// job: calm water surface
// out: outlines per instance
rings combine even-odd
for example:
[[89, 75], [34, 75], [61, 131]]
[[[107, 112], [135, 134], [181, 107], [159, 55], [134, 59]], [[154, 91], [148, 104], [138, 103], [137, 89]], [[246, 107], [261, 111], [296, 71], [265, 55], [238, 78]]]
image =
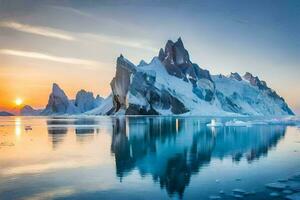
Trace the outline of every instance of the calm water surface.
[[[211, 199], [217, 196], [223, 199], [232, 199], [234, 195], [239, 194], [234, 189], [245, 190], [241, 192], [245, 199], [283, 199], [288, 195], [280, 189], [276, 191], [264, 185], [280, 180], [284, 183], [292, 178], [300, 178], [295, 175], [300, 172], [300, 129], [296, 126], [270, 125], [258, 125], [250, 127], [228, 127], [210, 128], [205, 125], [210, 118], [184, 117], [141, 117], [113, 118], [109, 117], [67, 118], [13, 117], [0, 117], [0, 199], [150, 199]], [[297, 188], [290, 191], [296, 194]], [[272, 192], [277, 193], [273, 198]]]

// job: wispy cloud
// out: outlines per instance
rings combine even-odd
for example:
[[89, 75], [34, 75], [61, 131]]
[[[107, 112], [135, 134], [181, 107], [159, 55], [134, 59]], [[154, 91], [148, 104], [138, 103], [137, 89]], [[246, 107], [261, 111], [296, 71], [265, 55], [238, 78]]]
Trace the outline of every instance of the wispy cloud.
[[61, 57], [47, 54], [36, 52], [27, 51], [23, 51], [8, 49], [0, 49], [0, 53], [3, 54], [7, 55], [23, 57], [37, 59], [50, 61], [62, 63], [77, 65], [91, 66], [93, 67], [98, 66], [101, 64], [99, 62], [91, 60], [82, 59], [66, 57]]
[[44, 7], [47, 7], [63, 11], [64, 13], [67, 12], [73, 13], [82, 17], [84, 17], [94, 20], [96, 20], [97, 22], [98, 18], [89, 13], [85, 12], [81, 10], [76, 9], [71, 7], [52, 5], [47, 5]]
[[79, 34], [87, 40], [101, 42], [113, 44], [123, 46], [134, 48], [141, 49], [154, 52], [157, 52], [157, 48], [151, 46], [148, 42], [141, 40], [140, 41], [131, 39], [118, 37], [114, 36], [104, 35], [88, 33], [81, 33], [83, 34]]
[[36, 26], [25, 24], [20, 23], [12, 21], [2, 21], [4, 22], [0, 22], [0, 27], [4, 27], [12, 29], [23, 32], [39, 35], [47, 37], [53, 38], [70, 41], [75, 40], [75, 39], [72, 35], [68, 34], [63, 31], [60, 30], [47, 27]]
[[149, 42], [141, 40], [136, 40], [103, 34], [85, 33], [73, 33], [47, 27], [35, 26], [27, 24], [23, 24], [18, 22], [12, 21], [4, 21], [0, 22], [0, 27], [3, 27], [8, 28], [27, 33], [53, 38], [70, 41], [88, 41], [105, 43], [118, 45], [133, 48], [141, 49], [149, 51], [155, 52], [158, 50], [150, 45], [149, 46]]

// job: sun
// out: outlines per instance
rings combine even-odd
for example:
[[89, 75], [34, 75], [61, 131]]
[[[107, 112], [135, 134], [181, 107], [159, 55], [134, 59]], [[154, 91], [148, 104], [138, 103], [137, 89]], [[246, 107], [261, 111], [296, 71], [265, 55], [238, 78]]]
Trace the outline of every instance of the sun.
[[18, 99], [15, 99], [15, 104], [16, 106], [20, 106], [23, 102], [24, 101], [20, 98], [16, 98]]

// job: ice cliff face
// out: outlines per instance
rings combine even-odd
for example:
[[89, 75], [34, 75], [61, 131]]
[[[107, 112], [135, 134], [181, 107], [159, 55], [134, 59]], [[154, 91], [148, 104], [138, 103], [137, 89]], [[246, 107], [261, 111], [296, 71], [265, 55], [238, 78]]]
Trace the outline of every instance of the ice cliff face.
[[263, 81], [247, 72], [242, 78], [238, 73], [232, 73], [228, 76], [211, 76], [208, 70], [202, 69], [197, 64], [190, 62], [189, 53], [185, 48], [180, 37], [176, 42], [169, 40], [166, 44], [164, 49], [160, 49], [158, 57], [154, 57], [148, 65], [143, 59], [137, 67], [122, 56], [117, 59], [116, 74], [111, 83], [112, 94], [110, 97], [112, 102], [111, 109], [106, 108], [106, 113], [99, 109], [91, 114], [117, 114], [138, 115], [181, 114], [204, 115], [292, 115], [293, 113], [284, 100]]
[[115, 111], [116, 112], [122, 111], [124, 112], [127, 108], [128, 103], [127, 102], [127, 94], [129, 90], [129, 87], [131, 83], [131, 75], [136, 72], [136, 67], [131, 62], [127, 60], [121, 55], [117, 59], [117, 64], [116, 68], [117, 68], [115, 77], [113, 79], [110, 84], [112, 90], [113, 96], [113, 103]]

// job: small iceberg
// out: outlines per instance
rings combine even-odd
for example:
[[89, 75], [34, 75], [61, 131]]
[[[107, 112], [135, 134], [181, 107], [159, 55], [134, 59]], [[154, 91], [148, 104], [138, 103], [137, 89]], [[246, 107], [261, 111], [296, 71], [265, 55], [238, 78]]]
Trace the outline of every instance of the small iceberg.
[[213, 195], [209, 196], [209, 199], [216, 200], [217, 199], [221, 199], [221, 197], [217, 195]]
[[229, 121], [225, 123], [225, 126], [236, 127], [251, 127], [252, 125], [252, 123], [250, 122], [246, 122], [235, 119], [230, 121]]
[[293, 200], [299, 200], [300, 198], [300, 192], [296, 193], [295, 193], [291, 195], [286, 196], [286, 199]]
[[25, 127], [25, 131], [29, 131], [33, 129], [32, 128], [30, 125], [26, 125]]
[[268, 119], [270, 120], [265, 120], [265, 122], [269, 123], [267, 124], [276, 125], [284, 125], [299, 126], [300, 124], [300, 120], [299, 116], [290, 116], [288, 117], [278, 118]]
[[279, 190], [283, 190], [287, 188], [287, 185], [286, 184], [274, 182], [275, 183], [272, 183], [266, 184], [266, 187], [272, 189]]
[[294, 193], [290, 190], [283, 190], [282, 193], [287, 194], [291, 194]]
[[237, 199], [243, 199], [244, 196], [243, 195], [235, 194], [231, 194], [231, 196]]
[[271, 197], [276, 197], [280, 196], [279, 193], [275, 192], [273, 192], [269, 194]]
[[223, 123], [219, 122], [218, 123], [216, 119], [212, 119], [210, 124], [209, 122], [207, 125], [209, 127], [218, 127], [223, 126]]
[[241, 189], [233, 189], [232, 192], [236, 194], [244, 195], [246, 192], [245, 190]]

